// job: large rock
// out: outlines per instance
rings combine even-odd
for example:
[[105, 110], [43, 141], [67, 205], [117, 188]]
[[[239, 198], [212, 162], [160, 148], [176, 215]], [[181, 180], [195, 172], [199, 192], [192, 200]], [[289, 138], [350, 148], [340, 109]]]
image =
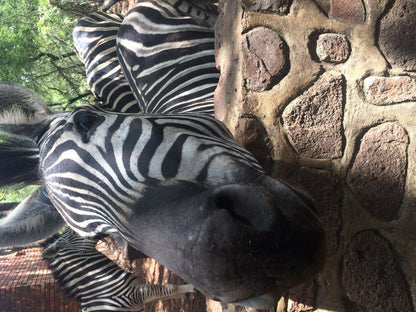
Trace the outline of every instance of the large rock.
[[320, 35], [319, 35], [316, 46], [316, 53], [320, 61], [328, 62], [333, 63], [342, 63], [347, 61], [349, 57], [350, 53], [350, 45], [349, 41], [345, 35], [333, 33], [325, 33]]
[[416, 79], [408, 76], [379, 77], [376, 76], [371, 76], [364, 79], [364, 91], [367, 101], [372, 104], [377, 105], [391, 105], [393, 104], [411, 101], [416, 101]]
[[404, 128], [396, 123], [391, 122], [379, 125], [368, 130], [363, 137], [357, 154], [347, 177], [348, 182], [353, 192], [367, 210], [374, 216], [385, 221], [390, 221], [397, 216], [402, 200], [406, 175], [407, 157], [407, 150], [409, 138]]
[[395, 255], [386, 239], [374, 231], [365, 231], [357, 234], [351, 239], [344, 257], [343, 269], [342, 271], [344, 287], [348, 298], [358, 306], [353, 311], [370, 311], [374, 312], [397, 311], [414, 311], [412, 302], [410, 296], [409, 289], [401, 269], [398, 264]]
[[341, 74], [334, 72], [327, 72], [322, 75], [310, 89], [300, 96], [285, 109], [283, 115], [284, 128], [295, 150], [301, 157], [310, 158], [337, 158], [342, 156], [343, 152], [343, 129], [342, 125], [344, 98], [344, 79]]
[[402, 0], [396, 0], [388, 13], [381, 19], [380, 26], [379, 36], [378, 40], [380, 48], [390, 64], [394, 67], [410, 71], [416, 70], [416, 50], [415, 46], [416, 38], [416, 1]]
[[365, 10], [362, 0], [314, 0], [318, 5], [321, 9], [324, 12], [330, 17], [345, 22], [353, 24], [360, 24], [364, 22], [366, 17]]
[[362, 0], [331, 0], [331, 6], [329, 14], [330, 17], [341, 20], [345, 22], [356, 24], [365, 22], [365, 9]]
[[279, 34], [272, 30], [264, 27], [258, 27], [243, 35], [242, 40], [242, 49], [244, 64], [244, 71], [243, 75], [246, 81], [247, 88], [256, 91], [263, 91], [269, 89], [285, 76], [288, 70], [289, 63], [288, 56], [288, 48], [286, 44]]

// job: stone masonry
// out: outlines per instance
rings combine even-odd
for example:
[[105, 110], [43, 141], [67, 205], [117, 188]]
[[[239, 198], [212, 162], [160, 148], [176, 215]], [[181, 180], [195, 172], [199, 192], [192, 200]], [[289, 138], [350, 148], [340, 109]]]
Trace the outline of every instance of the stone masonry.
[[[328, 235], [329, 255], [323, 272], [313, 280], [291, 290], [284, 297], [283, 302], [273, 311], [415, 311], [416, 301], [416, 156], [416, 2], [408, 0], [314, 0], [273, 1], [219, 0], [220, 17], [217, 26], [217, 64], [221, 71], [221, 82], [216, 92], [216, 116], [241, 138], [241, 120], [248, 116], [263, 125], [257, 134], [251, 133], [243, 136], [269, 142], [259, 160], [271, 159], [273, 174], [304, 186], [314, 197]], [[261, 33], [261, 40], [250, 40], [250, 51], [262, 50], [264, 54], [256, 54], [256, 58], [247, 53], [246, 42], [255, 33]], [[277, 64], [286, 69], [273, 76], [264, 64]], [[255, 128], [244, 128], [251, 132]]]
[[[219, 0], [220, 15], [216, 25], [217, 51], [217, 65], [222, 73], [215, 97], [216, 117], [224, 122], [234, 134], [238, 142], [250, 150], [271, 174], [302, 185], [313, 195], [328, 236], [329, 254], [325, 268], [316, 278], [291, 290], [283, 296], [277, 307], [266, 312], [334, 311], [338, 312], [373, 311], [394, 311], [415, 312], [416, 303], [416, 95], [416, 1], [410, 0]], [[148, 306], [145, 311], [240, 312], [245, 310], [230, 305], [225, 306], [205, 298], [197, 293], [190, 298]], [[148, 282], [167, 283], [181, 282], [171, 273], [150, 259], [134, 261], [127, 266]], [[128, 0], [120, 4], [125, 13], [135, 0]]]

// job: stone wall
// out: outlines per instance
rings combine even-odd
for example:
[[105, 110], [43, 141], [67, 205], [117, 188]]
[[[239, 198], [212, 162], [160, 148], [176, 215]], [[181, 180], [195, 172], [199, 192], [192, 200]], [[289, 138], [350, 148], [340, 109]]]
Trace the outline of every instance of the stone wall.
[[324, 271], [315, 279], [290, 291], [277, 311], [413, 311], [416, 304], [416, 88], [416, 1], [410, 0], [219, 0], [220, 16], [216, 26], [217, 46], [217, 64], [221, 71], [221, 78], [216, 94], [216, 117], [226, 123], [239, 142], [248, 148], [273, 175], [301, 184], [314, 196], [329, 238], [329, 256]]

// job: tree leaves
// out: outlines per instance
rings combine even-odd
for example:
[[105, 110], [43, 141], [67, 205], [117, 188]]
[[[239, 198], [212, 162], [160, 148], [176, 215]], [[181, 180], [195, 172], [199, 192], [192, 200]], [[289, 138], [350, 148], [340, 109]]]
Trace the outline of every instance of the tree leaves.
[[58, 8], [51, 5], [50, 0], [8, 0], [0, 2], [0, 82], [11, 82], [23, 85], [31, 89], [42, 97], [51, 105], [60, 110], [84, 104], [91, 101], [86, 83], [84, 67], [75, 54], [72, 43], [72, 32], [77, 20]]

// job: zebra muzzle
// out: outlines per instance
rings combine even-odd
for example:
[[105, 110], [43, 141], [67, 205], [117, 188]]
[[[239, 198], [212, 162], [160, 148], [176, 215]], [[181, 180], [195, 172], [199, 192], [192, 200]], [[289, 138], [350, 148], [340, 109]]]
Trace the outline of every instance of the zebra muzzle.
[[[312, 201], [304, 194], [278, 181], [267, 177], [254, 184], [229, 184], [203, 190], [195, 188], [192, 196], [184, 196], [183, 200], [170, 200], [168, 192], [164, 193], [165, 205], [154, 206], [150, 196], [144, 198], [151, 208], [142, 210], [135, 227], [136, 235], [147, 238], [135, 247], [162, 263], [194, 286], [206, 296], [227, 303], [239, 303], [257, 308], [262, 308], [273, 305], [283, 293], [293, 286], [310, 278], [322, 268], [326, 255], [326, 240], [322, 225], [310, 205]], [[176, 196], [182, 192], [179, 186], [172, 194]]]

